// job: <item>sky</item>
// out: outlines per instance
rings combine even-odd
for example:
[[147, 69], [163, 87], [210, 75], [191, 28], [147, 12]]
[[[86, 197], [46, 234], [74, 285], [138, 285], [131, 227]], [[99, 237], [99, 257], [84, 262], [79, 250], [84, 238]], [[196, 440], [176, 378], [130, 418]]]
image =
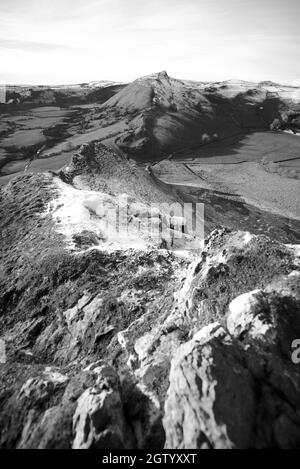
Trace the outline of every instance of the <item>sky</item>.
[[202, 81], [218, 81], [228, 79], [240, 79], [253, 81], [268, 80], [289, 84], [300, 84], [300, 0], [50, 0], [0, 0], [0, 83], [59, 84], [80, 83], [98, 80], [107, 80], [129, 82], [139, 77], [164, 70], [172, 77]]

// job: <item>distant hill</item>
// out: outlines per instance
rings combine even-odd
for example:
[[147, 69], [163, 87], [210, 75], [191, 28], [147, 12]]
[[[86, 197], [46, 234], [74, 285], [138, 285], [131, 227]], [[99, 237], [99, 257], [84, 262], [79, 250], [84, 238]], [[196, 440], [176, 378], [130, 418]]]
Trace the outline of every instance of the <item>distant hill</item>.
[[169, 77], [165, 71], [140, 78], [122, 89], [102, 105], [106, 115], [100, 125], [105, 125], [105, 121], [123, 123], [129, 120], [130, 124], [116, 140], [116, 144], [123, 150], [129, 154], [142, 156], [156, 155], [173, 152], [185, 147], [207, 143], [243, 132], [251, 130], [268, 129], [270, 125], [277, 116], [280, 110], [292, 108], [297, 104], [292, 100], [296, 90], [291, 87], [278, 87], [273, 90], [263, 84], [232, 80], [215, 83], [201, 83], [179, 80]]
[[8, 85], [6, 88], [6, 97], [7, 105], [11, 106], [16, 105], [22, 106], [39, 105], [49, 105], [66, 106], [96, 102], [101, 104], [111, 97], [125, 86], [124, 84], [104, 81], [99, 81], [97, 82], [86, 83], [75, 85], [43, 86], [17, 85]]

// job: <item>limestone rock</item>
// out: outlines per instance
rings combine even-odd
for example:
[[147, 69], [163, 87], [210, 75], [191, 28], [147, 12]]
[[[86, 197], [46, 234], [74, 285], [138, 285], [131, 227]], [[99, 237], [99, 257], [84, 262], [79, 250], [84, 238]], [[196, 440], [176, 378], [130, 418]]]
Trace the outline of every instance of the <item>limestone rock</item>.
[[114, 369], [106, 365], [102, 365], [92, 371], [98, 375], [94, 388], [88, 388], [78, 399], [77, 407], [73, 419], [73, 429], [75, 437], [72, 444], [73, 449], [87, 449], [130, 448], [133, 444], [133, 439], [131, 433], [124, 416], [120, 391], [119, 381]]
[[274, 343], [276, 336], [276, 332], [268, 306], [267, 299], [263, 292], [258, 290], [244, 294], [234, 299], [229, 306], [229, 315], [227, 319], [227, 329], [234, 337], [241, 338], [245, 336], [246, 334], [253, 339], [260, 340], [265, 343]]
[[300, 444], [300, 415], [299, 411], [300, 369], [291, 361], [291, 344], [296, 337], [300, 337], [300, 311], [298, 274], [293, 273], [284, 277], [280, 277], [263, 290], [257, 290], [238, 296], [229, 305], [226, 323], [227, 330], [217, 323], [210, 324], [197, 332], [191, 340], [181, 345], [172, 361], [170, 376], [170, 383], [165, 404], [164, 426], [166, 433], [166, 447], [186, 449], [195, 448], [298, 448]]
[[215, 331], [216, 335], [206, 341], [204, 337], [199, 341], [195, 338], [189, 343], [182, 346], [172, 364], [170, 375], [170, 385], [165, 406], [164, 426], [166, 433], [166, 448], [178, 448], [182, 449], [205, 448], [229, 449], [237, 447], [246, 448], [251, 446], [255, 412], [255, 394], [254, 381], [248, 370], [244, 367], [242, 352], [232, 341], [225, 331], [217, 327]]

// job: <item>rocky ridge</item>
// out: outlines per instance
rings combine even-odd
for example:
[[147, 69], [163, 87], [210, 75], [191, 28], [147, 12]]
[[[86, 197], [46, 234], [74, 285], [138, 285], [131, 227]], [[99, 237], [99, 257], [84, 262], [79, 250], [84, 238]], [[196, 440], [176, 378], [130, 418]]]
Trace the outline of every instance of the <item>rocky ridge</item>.
[[[0, 316], [1, 340], [5, 345], [7, 362], [0, 364], [0, 447], [5, 448], [202, 448], [296, 448], [300, 446], [300, 366], [292, 361], [293, 342], [300, 337], [300, 267], [299, 250], [270, 239], [266, 236], [225, 229], [215, 230], [207, 237], [203, 251], [181, 253], [149, 240], [142, 246], [111, 243], [109, 232], [98, 234], [99, 221], [91, 204], [95, 196], [113, 203], [121, 189], [130, 197], [129, 209], [135, 208], [137, 219], [148, 211], [150, 201], [166, 200], [167, 196], [146, 172], [113, 152], [95, 144], [82, 149], [59, 174], [27, 174], [12, 181], [1, 190], [1, 251], [2, 255]], [[79, 201], [74, 212], [66, 211], [68, 190]], [[88, 230], [82, 231], [82, 216], [85, 225], [90, 224]], [[175, 193], [168, 196], [171, 202], [177, 201]]]

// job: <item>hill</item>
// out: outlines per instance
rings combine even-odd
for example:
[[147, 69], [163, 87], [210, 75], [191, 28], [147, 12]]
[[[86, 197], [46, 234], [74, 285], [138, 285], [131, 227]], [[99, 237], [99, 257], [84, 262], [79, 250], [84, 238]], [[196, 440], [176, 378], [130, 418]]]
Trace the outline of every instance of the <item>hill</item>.
[[279, 114], [280, 109], [296, 106], [292, 98], [295, 89], [287, 87], [278, 87], [276, 92], [270, 92], [268, 87], [264, 85], [238, 81], [231, 81], [207, 84], [190, 82], [170, 78], [166, 72], [156, 74], [141, 78], [130, 84], [103, 104], [103, 108], [112, 122], [118, 121], [120, 126], [129, 119], [130, 123], [114, 141], [124, 152], [144, 158], [155, 157], [198, 145], [220, 140], [234, 135], [256, 130], [268, 129], [270, 125]]

